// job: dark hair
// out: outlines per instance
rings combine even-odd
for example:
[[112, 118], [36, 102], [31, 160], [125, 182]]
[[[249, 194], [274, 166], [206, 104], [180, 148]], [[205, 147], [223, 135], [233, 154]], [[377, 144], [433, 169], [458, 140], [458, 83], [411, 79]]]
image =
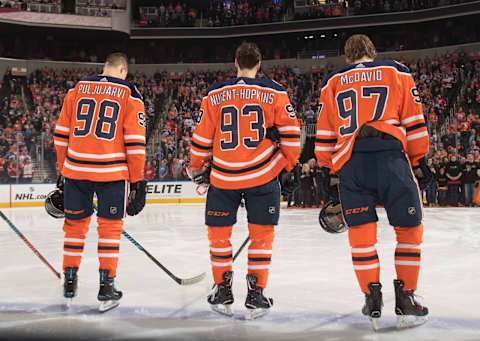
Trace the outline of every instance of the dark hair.
[[361, 59], [364, 57], [368, 57], [374, 59], [376, 56], [376, 50], [374, 45], [368, 36], [361, 34], [355, 34], [348, 38], [345, 44], [344, 51], [345, 49], [345, 55], [347, 63], [353, 63], [357, 60]]
[[119, 52], [116, 52], [109, 54], [106, 59], [106, 64], [110, 65], [111, 66], [116, 66], [125, 65], [127, 68], [128, 66], [128, 61], [127, 56], [125, 53]]
[[255, 43], [243, 42], [237, 49], [235, 55], [236, 60], [240, 69], [253, 69], [261, 60], [261, 55], [260, 51], [258, 47]]

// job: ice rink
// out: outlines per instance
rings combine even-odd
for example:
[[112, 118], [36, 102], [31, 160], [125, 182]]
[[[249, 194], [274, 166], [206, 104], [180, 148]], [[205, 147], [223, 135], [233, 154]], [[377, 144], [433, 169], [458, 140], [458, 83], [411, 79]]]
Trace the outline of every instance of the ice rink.
[[[203, 215], [203, 205], [176, 205], [158, 204], [148, 206], [139, 216], [126, 218], [125, 229], [163, 264], [179, 277], [190, 277], [206, 271], [208, 276], [200, 283], [190, 286], [179, 286], [125, 238], [121, 242], [118, 285], [124, 294], [120, 307], [104, 314], [97, 313], [98, 272], [96, 222], [92, 220], [79, 277], [79, 294], [68, 312], [63, 305], [61, 283], [10, 228], [4, 221], [0, 219], [0, 340], [261, 340], [480, 340], [480, 209], [426, 209], [424, 242], [418, 294], [423, 296], [422, 302], [430, 309], [430, 320], [421, 327], [398, 331], [394, 328], [393, 259], [395, 245], [393, 229], [387, 225], [385, 213], [380, 210], [378, 251], [382, 267], [381, 272], [385, 307], [379, 324], [383, 329], [376, 333], [371, 330], [369, 322], [360, 312], [364, 300], [354, 276], [346, 234], [332, 235], [323, 231], [318, 224], [318, 209], [282, 209], [280, 223], [277, 229], [267, 294], [274, 298], [274, 306], [269, 314], [256, 321], [243, 320], [246, 285], [245, 281], [247, 252], [243, 251], [234, 264], [234, 318], [221, 317], [210, 310], [206, 300], [212, 284], [209, 261], [209, 252]], [[45, 257], [60, 272], [63, 240], [62, 222], [49, 217], [42, 208], [1, 209], [5, 214]], [[247, 236], [246, 213], [240, 208], [238, 223], [234, 229], [232, 240], [234, 252]]]

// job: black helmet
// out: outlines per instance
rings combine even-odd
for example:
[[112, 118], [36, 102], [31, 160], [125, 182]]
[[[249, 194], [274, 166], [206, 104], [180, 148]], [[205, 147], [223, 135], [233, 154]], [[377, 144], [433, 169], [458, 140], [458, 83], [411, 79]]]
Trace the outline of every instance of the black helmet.
[[338, 201], [328, 201], [321, 210], [319, 214], [319, 222], [322, 228], [326, 231], [330, 233], [341, 233], [347, 231], [348, 227], [343, 218], [341, 203]]
[[45, 208], [48, 214], [53, 217], [56, 218], [63, 218], [65, 217], [64, 208], [64, 196], [63, 192], [57, 189], [48, 194], [45, 200]]

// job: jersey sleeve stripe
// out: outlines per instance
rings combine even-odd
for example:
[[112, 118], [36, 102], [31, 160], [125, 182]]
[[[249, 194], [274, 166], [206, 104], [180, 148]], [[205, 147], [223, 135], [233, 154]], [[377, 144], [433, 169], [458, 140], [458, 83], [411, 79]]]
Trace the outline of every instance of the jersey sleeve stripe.
[[297, 134], [280, 134], [280, 138], [289, 138], [294, 139], [292, 138], [299, 139], [300, 139], [301, 135]]
[[332, 163], [334, 164], [346, 153], [347, 153], [350, 148], [351, 145], [354, 140], [352, 137], [346, 146], [343, 150], [339, 151], [339, 153], [332, 158]]
[[66, 139], [69, 139], [69, 135], [65, 135], [57, 133], [54, 133], [54, 137]]
[[427, 125], [426, 123], [421, 123], [414, 125], [406, 128], [406, 132], [409, 133], [411, 131], [424, 127], [428, 126]]
[[282, 157], [282, 154], [278, 154], [275, 158], [268, 166], [261, 170], [257, 172], [240, 176], [231, 176], [233, 175], [225, 176], [220, 174], [213, 170], [212, 169], [211, 175], [219, 179], [229, 182], [233, 182], [242, 181], [258, 177], [270, 171], [279, 161]]
[[127, 155], [138, 154], [143, 154], [143, 155], [145, 154], [145, 150], [137, 149], [133, 150], [127, 150], [126, 153]]
[[388, 124], [400, 124], [400, 121], [394, 119], [390, 119], [388, 120], [382, 121]]
[[68, 153], [74, 156], [86, 158], [97, 159], [103, 159], [114, 158], [125, 157], [125, 153], [118, 153], [102, 154], [98, 154], [80, 153], [75, 151], [70, 148], [69, 147]]
[[125, 135], [124, 138], [124, 140], [140, 140], [145, 141], [145, 136], [141, 135]]
[[252, 164], [256, 163], [263, 159], [275, 149], [276, 148], [272, 145], [259, 155], [253, 159], [249, 161], [243, 162], [228, 162], [221, 159], [215, 156], [213, 157], [213, 161], [219, 164], [222, 164], [229, 167], [236, 168], [243, 167]]
[[422, 131], [424, 132], [415, 133], [417, 134], [408, 135], [407, 137], [407, 141], [409, 141], [421, 138], [427, 136], [428, 136], [428, 132], [426, 131]]
[[334, 149], [334, 147], [327, 147], [319, 146], [315, 146], [315, 151], [333, 151]]
[[191, 145], [196, 148], [204, 150], [210, 150], [213, 148], [210, 146], [203, 146], [193, 141], [191, 141]]
[[197, 139], [198, 141], [203, 142], [207, 144], [212, 144], [213, 142], [213, 140], [202, 137], [197, 134], [194, 133], [192, 137], [193, 139]]
[[66, 161], [65, 160], [64, 165], [64, 166], [73, 170], [79, 171], [82, 172], [105, 173], [123, 171], [128, 171], [128, 167], [126, 166], [113, 167], [99, 168], [92, 168], [88, 167], [76, 166], [70, 164]]
[[334, 131], [322, 130], [317, 130], [316, 133], [317, 136], [321, 135], [322, 136], [336, 136], [336, 135]]
[[64, 126], [56, 125], [55, 128], [57, 130], [65, 132], [69, 132], [70, 130], [70, 128]]
[[424, 116], [422, 115], [416, 115], [411, 117], [410, 117], [403, 120], [401, 122], [402, 125], [405, 125], [412, 122], [419, 120], [424, 120]]
[[299, 142], [295, 142], [281, 141], [280, 144], [286, 146], [290, 146], [292, 147], [299, 146], [302, 144]]
[[144, 147], [147, 145], [145, 143], [135, 142], [131, 142], [129, 143], [125, 143], [125, 147], [141, 146]]
[[296, 126], [282, 126], [284, 127], [279, 127], [277, 128], [279, 132], [289, 131], [293, 131], [300, 132], [300, 128]]
[[197, 156], [211, 156], [212, 154], [211, 152], [207, 153], [204, 153], [198, 152], [193, 149], [189, 150], [191, 151], [191, 153]]
[[68, 142], [63, 142], [54, 140], [54, 145], [63, 146], [68, 146]]
[[337, 139], [336, 138], [334, 139], [324, 139], [316, 138], [315, 141], [317, 143], [321, 143], [328, 144], [337, 143]]

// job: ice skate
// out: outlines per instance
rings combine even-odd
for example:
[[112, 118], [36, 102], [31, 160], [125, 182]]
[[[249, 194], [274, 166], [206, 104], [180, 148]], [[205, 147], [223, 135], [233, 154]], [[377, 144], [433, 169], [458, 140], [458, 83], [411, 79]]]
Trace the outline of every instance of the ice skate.
[[266, 298], [263, 294], [263, 288], [256, 286], [258, 280], [256, 276], [249, 274], [246, 275], [248, 291], [247, 296], [245, 303], [246, 308], [247, 306], [247, 311], [245, 315], [245, 320], [250, 320], [258, 318], [266, 314], [273, 305], [273, 298]]
[[73, 298], [76, 296], [77, 292], [77, 287], [78, 279], [77, 275], [78, 267], [69, 267], [65, 268], [63, 289], [64, 289], [65, 304], [68, 309], [71, 306]]
[[421, 325], [425, 323], [428, 319], [427, 317], [428, 313], [428, 308], [423, 306], [415, 300], [415, 295], [413, 290], [404, 290], [404, 282], [401, 280], [394, 280], [395, 296], [396, 299], [395, 312], [397, 316], [397, 328], [407, 328]]
[[99, 270], [100, 274], [100, 287], [97, 299], [101, 302], [98, 309], [101, 313], [111, 310], [119, 305], [119, 301], [122, 297], [122, 292], [116, 289], [114, 283], [114, 277], [108, 277], [109, 273], [109, 270]]
[[372, 327], [375, 331], [378, 330], [378, 320], [381, 316], [381, 310], [383, 306], [382, 294], [381, 290], [382, 286], [381, 283], [376, 282], [368, 283], [368, 287], [370, 292], [365, 294], [365, 304], [362, 309], [362, 313], [367, 316], [368, 316], [371, 322]]
[[232, 290], [233, 272], [229, 271], [224, 272], [222, 276], [224, 281], [222, 283], [214, 285], [211, 293], [208, 295], [207, 300], [210, 305], [212, 310], [219, 313], [230, 317], [234, 315], [231, 309], [231, 306], [234, 301]]

